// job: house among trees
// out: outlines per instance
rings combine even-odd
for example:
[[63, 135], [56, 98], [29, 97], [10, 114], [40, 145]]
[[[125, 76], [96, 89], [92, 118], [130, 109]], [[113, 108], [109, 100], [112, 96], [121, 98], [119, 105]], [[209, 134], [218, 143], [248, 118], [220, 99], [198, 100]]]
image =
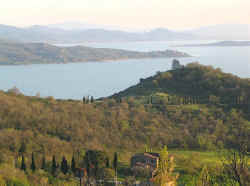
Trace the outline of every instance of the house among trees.
[[147, 169], [152, 173], [157, 169], [160, 156], [158, 153], [146, 152], [142, 153], [141, 153], [134, 155], [131, 159], [131, 170], [134, 171], [137, 169]]
[[184, 68], [184, 65], [181, 65], [179, 61], [175, 59], [174, 59], [172, 63], [172, 70], [175, 70], [179, 69]]

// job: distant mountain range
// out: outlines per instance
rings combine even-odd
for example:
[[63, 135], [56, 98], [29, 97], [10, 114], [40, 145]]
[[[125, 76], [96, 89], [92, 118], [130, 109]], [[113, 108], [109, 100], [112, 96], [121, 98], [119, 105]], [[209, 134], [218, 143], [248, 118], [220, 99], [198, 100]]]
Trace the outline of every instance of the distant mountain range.
[[0, 38], [5, 39], [21, 41], [26, 42], [35, 42], [58, 43], [69, 43], [92, 42], [111, 42], [144, 41], [160, 41], [183, 40], [250, 40], [250, 25], [220, 25], [202, 28], [193, 30], [185, 31], [174, 31], [164, 28], [160, 28], [145, 32], [131, 32], [123, 31], [118, 28], [115, 31], [115, 27], [92, 25], [84, 24], [68, 23], [66, 24], [60, 24], [44, 26], [40, 26], [38, 25], [26, 28], [21, 28], [10, 26], [4, 25], [0, 25]]
[[184, 40], [194, 38], [193, 34], [178, 32], [171, 31], [167, 29], [156, 29], [152, 31], [148, 32], [141, 33], [133, 32], [128, 32], [116, 30], [94, 29], [80, 30], [76, 29], [72, 30], [66, 30], [59, 28], [43, 26], [34, 26], [27, 28], [19, 28], [11, 26], [0, 25], [0, 38], [20, 41], [27, 42], [35, 42], [58, 43], [68, 43], [91, 42], [110, 42], [117, 41], [121, 42], [132, 41], [153, 41], [176, 40]]
[[192, 30], [187, 32], [187, 33], [191, 33], [195, 35], [196, 37], [207, 40], [250, 40], [250, 25], [242, 24], [221, 24], [223, 25], [219, 25], [204, 27], [197, 29]]
[[3, 41], [0, 41], [0, 65], [12, 65], [25, 64], [58, 63], [81, 62], [92, 62], [113, 60], [130, 59], [153, 58], [183, 57], [190, 57], [188, 54], [176, 51], [169, 50], [163, 51], [141, 52], [122, 50], [115, 49], [93, 48], [81, 46], [69, 47], [58, 47], [51, 45], [43, 43], [19, 43]]
[[140, 31], [135, 29], [132, 30], [127, 28], [116, 26], [103, 25], [95, 24], [91, 24], [79, 22], [62, 22], [64, 23], [53, 24], [47, 25], [47, 27], [52, 28], [56, 28], [66, 30], [89, 30], [94, 29], [115, 30], [119, 30], [131, 32]]
[[250, 46], [250, 41], [223, 41], [221, 42], [217, 42], [205, 44], [201, 44], [185, 45], [176, 45], [179, 47], [211, 47], [215, 46], [224, 47], [233, 47], [238, 46], [242, 47], [246, 46]]

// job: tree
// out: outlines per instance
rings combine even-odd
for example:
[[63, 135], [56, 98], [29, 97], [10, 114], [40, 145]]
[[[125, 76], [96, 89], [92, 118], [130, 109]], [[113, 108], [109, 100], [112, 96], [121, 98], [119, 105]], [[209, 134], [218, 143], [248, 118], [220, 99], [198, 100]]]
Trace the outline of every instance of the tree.
[[115, 170], [116, 172], [118, 165], [118, 157], [117, 152], [115, 152], [114, 157], [113, 163], [113, 167]]
[[64, 155], [61, 162], [61, 169], [62, 173], [67, 174], [68, 170], [68, 164], [66, 159]]
[[224, 157], [222, 160], [223, 168], [224, 172], [228, 178], [232, 180], [240, 186], [245, 186], [250, 184], [250, 174], [249, 167], [248, 163], [250, 158], [247, 145], [247, 141], [243, 141], [245, 142], [241, 142], [238, 148], [239, 149], [227, 150], [226, 151]]
[[201, 186], [210, 186], [211, 184], [210, 180], [210, 176], [208, 170], [206, 166], [204, 166], [200, 174], [197, 182], [196, 185]]
[[36, 170], [35, 160], [34, 157], [34, 153], [32, 151], [32, 158], [31, 167], [30, 167], [33, 172]]
[[99, 171], [97, 170], [99, 170], [106, 167], [106, 160], [108, 156], [104, 152], [96, 150], [88, 150], [85, 154], [84, 158], [84, 162], [86, 170], [87, 170], [88, 176], [97, 176], [97, 175]]
[[94, 103], [94, 97], [92, 95], [91, 98], [90, 102], [93, 103]]
[[160, 153], [160, 157], [158, 166], [156, 170], [156, 172], [153, 178], [153, 182], [158, 185], [160, 186], [164, 186], [168, 183], [171, 183], [172, 185], [176, 185], [176, 182], [178, 178], [178, 175], [176, 175], [173, 173], [175, 166], [174, 162], [174, 158], [169, 156], [166, 145], [161, 151]]
[[25, 142], [22, 142], [18, 152], [21, 154], [25, 153], [26, 151], [26, 146]]
[[88, 153], [86, 153], [84, 159], [84, 163], [86, 167], [86, 171], [89, 179], [91, 171], [90, 170], [91, 168], [90, 163], [91, 165], [90, 160], [90, 154]]
[[108, 156], [106, 159], [106, 168], [109, 168], [110, 166], [110, 162]]
[[45, 170], [46, 168], [46, 159], [45, 155], [43, 155], [42, 162], [42, 164], [41, 169]]
[[94, 174], [96, 178], [98, 175], [99, 168], [100, 166], [97, 160], [97, 159], [93, 162], [94, 164]]
[[113, 167], [115, 171], [115, 176], [117, 176], [118, 160], [118, 155], [116, 151], [114, 154], [113, 165]]
[[22, 154], [21, 166], [21, 170], [26, 171], [26, 167], [25, 160], [24, 156]]
[[8, 90], [7, 92], [10, 93], [17, 95], [18, 95], [22, 94], [20, 90], [15, 86], [14, 87]]
[[57, 164], [55, 156], [53, 156], [52, 161], [52, 166], [51, 170], [53, 175], [55, 175], [57, 170]]
[[71, 170], [74, 174], [76, 170], [76, 165], [74, 156], [72, 156], [71, 165]]
[[114, 170], [110, 168], [103, 168], [99, 171], [101, 171], [100, 176], [100, 178], [105, 179], [103, 180], [108, 179], [114, 178], [115, 174]]
[[172, 70], [176, 70], [182, 67], [179, 61], [175, 59], [174, 59], [172, 63]]

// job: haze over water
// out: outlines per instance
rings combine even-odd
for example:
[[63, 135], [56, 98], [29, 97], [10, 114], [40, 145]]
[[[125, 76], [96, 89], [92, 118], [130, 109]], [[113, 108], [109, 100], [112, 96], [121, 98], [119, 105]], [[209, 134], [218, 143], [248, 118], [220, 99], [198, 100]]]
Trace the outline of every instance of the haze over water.
[[[123, 60], [112, 62], [81, 63], [34, 65], [10, 66], [0, 66], [0, 90], [7, 90], [15, 86], [21, 90], [25, 95], [34, 95], [39, 92], [42, 97], [51, 96], [64, 99], [80, 99], [84, 96], [91, 95], [96, 98], [108, 96], [127, 88], [138, 83], [140, 78], [145, 78], [153, 75], [158, 71], [165, 71], [171, 68], [172, 57], [167, 59], [149, 59], [127, 60]], [[118, 43], [86, 43], [83, 45], [88, 46], [102, 48], [112, 48], [142, 51], [162, 50], [171, 49], [185, 52], [195, 57], [179, 59], [182, 64], [198, 61], [199, 63], [221, 68], [225, 72], [232, 73], [241, 77], [246, 78], [250, 78], [250, 47], [170, 47], [177, 44], [193, 44], [194, 41], [184, 42], [140, 42]], [[201, 44], [201, 41], [196, 42]]]

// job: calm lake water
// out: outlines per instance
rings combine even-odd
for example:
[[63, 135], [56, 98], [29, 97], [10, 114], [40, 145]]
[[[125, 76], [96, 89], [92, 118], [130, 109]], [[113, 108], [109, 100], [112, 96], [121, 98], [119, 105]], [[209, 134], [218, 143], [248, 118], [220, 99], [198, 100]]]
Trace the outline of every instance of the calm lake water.
[[[0, 66], [0, 90], [7, 90], [15, 86], [21, 90], [26, 95], [34, 95], [39, 92], [42, 97], [51, 96], [64, 99], [81, 99], [83, 96], [92, 95], [96, 98], [101, 97], [108, 96], [127, 88], [138, 83], [140, 78], [145, 78], [153, 75], [158, 71], [163, 71], [170, 70], [172, 59], [150, 59], [128, 60], [123, 60], [112, 62], [78, 63], [63, 64], [37, 65], [7, 66]], [[82, 45], [101, 48], [112, 48], [132, 50], [143, 51], [161, 50], [170, 49], [186, 52], [195, 57], [187, 58], [183, 58], [179, 59], [182, 64], [198, 61], [199, 63], [221, 68], [225, 72], [229, 72], [244, 78], [250, 78], [250, 47], [173, 47], [173, 45], [182, 44], [189, 44], [200, 43], [202, 41], [192, 42], [141, 42], [119, 43], [86, 43]], [[206, 40], [201, 43], [206, 43]]]

